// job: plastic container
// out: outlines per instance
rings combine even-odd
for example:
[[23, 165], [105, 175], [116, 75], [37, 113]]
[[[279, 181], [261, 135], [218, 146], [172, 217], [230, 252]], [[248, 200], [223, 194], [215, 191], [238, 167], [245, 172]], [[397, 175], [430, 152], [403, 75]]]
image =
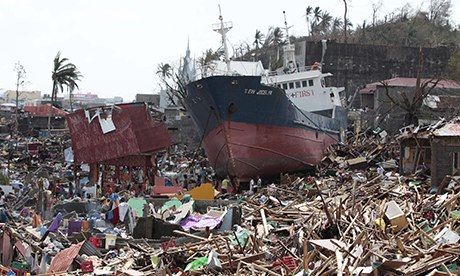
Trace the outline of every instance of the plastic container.
[[105, 249], [110, 249], [110, 248], [115, 246], [116, 242], [117, 236], [112, 234], [106, 234], [105, 239]]

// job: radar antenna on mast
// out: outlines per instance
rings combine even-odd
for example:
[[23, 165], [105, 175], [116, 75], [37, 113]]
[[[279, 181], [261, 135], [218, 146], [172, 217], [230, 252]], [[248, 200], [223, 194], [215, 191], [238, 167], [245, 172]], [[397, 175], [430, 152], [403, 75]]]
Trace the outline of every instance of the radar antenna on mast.
[[224, 56], [227, 67], [227, 73], [231, 72], [228, 50], [226, 34], [229, 30], [233, 27], [232, 22], [225, 22], [224, 23], [220, 5], [218, 5], [219, 9], [219, 17], [220, 23], [213, 24], [213, 30], [221, 34], [223, 47], [224, 49]]

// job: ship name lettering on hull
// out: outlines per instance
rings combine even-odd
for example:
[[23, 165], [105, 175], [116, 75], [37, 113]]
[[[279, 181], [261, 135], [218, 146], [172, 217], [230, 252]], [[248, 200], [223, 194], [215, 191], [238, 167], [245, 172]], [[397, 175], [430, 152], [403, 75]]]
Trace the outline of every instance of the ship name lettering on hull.
[[252, 95], [258, 95], [267, 96], [272, 95], [273, 91], [271, 90], [261, 90], [249, 89], [245, 89], [244, 92], [245, 94]]
[[314, 92], [311, 90], [308, 90], [304, 91], [292, 92], [290, 95], [291, 98], [296, 98], [305, 97], [314, 96]]

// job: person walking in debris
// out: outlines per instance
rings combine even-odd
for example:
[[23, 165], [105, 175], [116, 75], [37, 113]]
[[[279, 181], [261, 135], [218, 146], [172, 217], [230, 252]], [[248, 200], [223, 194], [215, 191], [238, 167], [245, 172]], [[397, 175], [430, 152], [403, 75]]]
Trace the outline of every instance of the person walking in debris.
[[222, 179], [221, 188], [221, 192], [222, 194], [226, 194], [228, 191], [228, 187], [230, 183], [229, 176], [227, 176], [223, 181]]
[[0, 189], [0, 207], [3, 207], [5, 204], [5, 194], [2, 189], [1, 191]]
[[252, 177], [249, 183], [249, 191], [251, 195], [255, 192], [256, 186], [255, 181]]
[[236, 177], [235, 176], [234, 181], [235, 194], [240, 194], [241, 192], [241, 185], [240, 181], [238, 177]]
[[6, 223], [7, 221], [12, 219], [11, 215], [8, 212], [4, 207], [0, 207], [0, 223]]

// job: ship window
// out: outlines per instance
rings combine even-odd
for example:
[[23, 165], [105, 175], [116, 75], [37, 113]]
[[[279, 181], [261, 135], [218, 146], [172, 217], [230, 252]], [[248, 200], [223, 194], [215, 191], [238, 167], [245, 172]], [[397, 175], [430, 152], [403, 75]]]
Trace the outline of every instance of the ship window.
[[313, 86], [314, 85], [313, 80], [308, 80], [308, 82], [309, 86]]
[[294, 83], [290, 82], [289, 85], [289, 89], [293, 89], [294, 87]]
[[295, 86], [296, 88], [300, 88], [301, 86], [301, 84], [298, 80], [296, 83], [295, 81]]
[[308, 81], [304, 80], [302, 82], [302, 87], [307, 87], [308, 85], [307, 86], [307, 82]]
[[288, 88], [288, 87], [287, 83], [283, 83], [282, 85], [284, 90], [287, 90]]

